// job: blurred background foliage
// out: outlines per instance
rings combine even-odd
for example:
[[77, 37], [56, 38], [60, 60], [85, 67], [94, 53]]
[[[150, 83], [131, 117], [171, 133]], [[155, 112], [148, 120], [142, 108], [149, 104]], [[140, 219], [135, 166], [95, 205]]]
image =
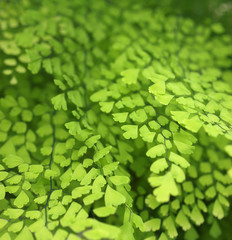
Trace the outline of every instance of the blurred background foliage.
[[178, 9], [183, 16], [187, 16], [194, 19], [197, 22], [207, 21], [210, 19], [213, 21], [218, 22], [218, 21], [222, 23], [226, 29], [226, 31], [230, 32], [231, 35], [232, 33], [232, 1], [230, 0], [170, 0], [173, 9]]
[[147, 5], [151, 6], [158, 5], [165, 8], [169, 11], [173, 13], [179, 14], [184, 17], [193, 18], [196, 23], [215, 22], [220, 22], [224, 25], [226, 32], [232, 34], [232, 0], [164, 0], [160, 1], [152, 0], [145, 0]]
[[[134, 0], [134, 2], [142, 2], [146, 5], [152, 7], [159, 6], [164, 8], [172, 13], [174, 12], [184, 17], [188, 17], [194, 19], [195, 23], [214, 22], [220, 22], [225, 26], [226, 32], [232, 34], [232, 0], [141, 0]], [[20, 0], [0, 0], [0, 2], [15, 3], [20, 4]], [[43, 0], [33, 0], [33, 5], [40, 5]], [[104, 0], [108, 3], [117, 3], [119, 0]], [[127, 1], [123, 1], [127, 6], [127, 3], [131, 4], [131, 1]], [[54, 0], [49, 0], [52, 1]]]

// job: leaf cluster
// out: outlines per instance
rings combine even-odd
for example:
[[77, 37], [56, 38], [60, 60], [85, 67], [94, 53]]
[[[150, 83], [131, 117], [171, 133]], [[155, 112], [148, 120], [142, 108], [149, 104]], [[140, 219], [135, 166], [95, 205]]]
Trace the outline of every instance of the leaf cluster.
[[161, 240], [178, 239], [194, 240], [200, 238], [200, 225], [208, 229], [209, 235], [216, 239], [222, 234], [221, 221], [229, 213], [232, 190], [232, 90], [230, 85], [232, 60], [231, 36], [227, 35], [221, 23], [195, 24], [193, 20], [174, 15], [160, 7], [151, 8], [141, 2], [125, 1], [82, 1], [44, 0], [39, 3], [23, 0], [18, 3], [0, 3], [0, 71], [1, 80], [0, 89], [0, 188], [0, 239], [70, 239], [129, 239]]

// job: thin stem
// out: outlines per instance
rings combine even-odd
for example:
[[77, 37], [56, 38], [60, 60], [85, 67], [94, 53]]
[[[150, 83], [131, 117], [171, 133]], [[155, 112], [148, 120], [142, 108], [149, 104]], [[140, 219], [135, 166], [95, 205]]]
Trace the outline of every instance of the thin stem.
[[[54, 153], [55, 141], [56, 143], [55, 136], [55, 127], [53, 121], [53, 116], [55, 115], [55, 111], [54, 111], [51, 118], [51, 123], [53, 131], [52, 135], [53, 139], [52, 145], [52, 149], [49, 162], [49, 168], [51, 171], [51, 167], [53, 160]], [[50, 187], [49, 192], [46, 203], [44, 209], [45, 207], [45, 226], [47, 226], [48, 222], [47, 208], [49, 203], [50, 197], [52, 193], [53, 190], [52, 179], [51, 175], [49, 180], [50, 182]]]

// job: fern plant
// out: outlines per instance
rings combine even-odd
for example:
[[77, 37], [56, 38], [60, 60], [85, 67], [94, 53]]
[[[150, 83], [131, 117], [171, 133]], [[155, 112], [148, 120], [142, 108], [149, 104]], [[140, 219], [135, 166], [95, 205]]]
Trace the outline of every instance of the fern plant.
[[155, 4], [137, 1], [78, 1], [44, 0], [40, 2], [21, 0], [14, 3], [0, 1], [0, 57], [0, 90], [1, 94], [0, 107], [0, 239], [6, 240], [37, 239], [118, 239], [136, 239], [157, 240], [180, 239], [192, 240], [199, 239], [229, 239], [222, 233], [223, 219], [229, 214], [232, 191], [232, 103], [231, 72], [232, 60], [231, 36], [227, 35], [220, 23], [207, 23], [197, 26], [193, 20], [172, 13], [172, 9], [160, 8]]

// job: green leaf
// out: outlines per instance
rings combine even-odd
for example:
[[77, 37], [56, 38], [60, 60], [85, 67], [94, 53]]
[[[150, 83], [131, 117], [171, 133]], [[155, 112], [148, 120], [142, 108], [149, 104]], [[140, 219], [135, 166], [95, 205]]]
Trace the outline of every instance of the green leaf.
[[206, 174], [208, 175], [204, 175], [199, 178], [199, 182], [204, 186], [209, 186], [213, 183], [213, 179], [211, 174]]
[[170, 89], [174, 94], [178, 96], [187, 95], [191, 95], [191, 93], [185, 86], [182, 82], [169, 82], [167, 85], [168, 89]]
[[143, 125], [139, 130], [141, 138], [142, 136], [143, 141], [149, 142], [153, 142], [154, 136], [155, 136], [155, 132], [150, 132], [146, 125]]
[[10, 66], [16, 66], [17, 64], [17, 63], [16, 59], [12, 58], [8, 58], [4, 60], [4, 64]]
[[90, 98], [91, 101], [94, 102], [101, 102], [99, 101], [103, 102], [107, 100], [108, 94], [107, 90], [106, 89], [102, 89], [104, 90], [101, 90], [93, 94]]
[[5, 197], [5, 188], [3, 184], [1, 182], [0, 185], [0, 200], [4, 199]]
[[[78, 160], [86, 154], [87, 150], [88, 150], [86, 146], [83, 146], [78, 149], [80, 150], [76, 150], [72, 151], [71, 159], [74, 160]], [[59, 156], [63, 158], [63, 161], [67, 161], [71, 158], [65, 159], [64, 156], [60, 155], [62, 156]], [[59, 153], [62, 154], [63, 154], [65, 152], [68, 152], [65, 150], [64, 149], [63, 153], [61, 152]], [[85, 141], [83, 140], [86, 139], [87, 136], [86, 135], [84, 139], [81, 139], [81, 141]], [[67, 145], [66, 143], [66, 149], [68, 150]], [[62, 162], [62, 161], [60, 161], [60, 165]], [[69, 161], [70, 162], [70, 159]], [[84, 167], [84, 164], [83, 165]]]
[[154, 210], [155, 209], [160, 206], [160, 205], [159, 201], [158, 203], [156, 197], [150, 194], [149, 194], [146, 199], [145, 201], [146, 203], [149, 207], [150, 208]]
[[[223, 108], [220, 112], [220, 119], [221, 117], [224, 121], [228, 122], [232, 122], [232, 113], [228, 110], [225, 108]], [[216, 106], [217, 106], [217, 105], [215, 102]]]
[[103, 158], [105, 156], [109, 153], [112, 147], [111, 146], [107, 146], [109, 147], [106, 147], [96, 152], [96, 154], [94, 156], [94, 162], [96, 162]]
[[67, 150], [72, 149], [73, 149], [73, 148], [75, 145], [75, 139], [71, 138], [69, 138], [66, 142], [66, 149], [69, 149]]
[[156, 95], [156, 99], [160, 104], [164, 105], [168, 105], [173, 98], [175, 96], [170, 94], [166, 94], [164, 95]]
[[94, 226], [92, 230], [86, 231], [84, 234], [85, 238], [90, 239], [111, 239], [118, 239], [119, 233], [120, 233], [120, 229], [118, 227], [103, 223], [99, 222], [97, 222]]
[[114, 121], [121, 123], [127, 122], [126, 121], [128, 116], [128, 112], [124, 112], [126, 113], [116, 113], [112, 114], [113, 116]]
[[76, 180], [81, 181], [84, 177], [86, 175], [86, 171], [82, 165], [83, 164], [79, 164], [75, 169], [72, 176], [72, 180]]
[[24, 212], [25, 211], [21, 209], [17, 209], [9, 208], [3, 212], [4, 215], [9, 217], [11, 219], [16, 219], [20, 217]]
[[16, 193], [19, 189], [20, 186], [6, 186], [5, 189], [6, 192], [12, 193]]
[[1, 120], [0, 126], [0, 130], [6, 132], [8, 132], [12, 124], [11, 121], [7, 120], [8, 119], [5, 119]]
[[165, 76], [164, 75], [155, 73], [154, 68], [151, 66], [143, 70], [143, 73], [144, 77], [150, 80], [155, 83], [156, 82], [161, 80], [164, 81], [165, 81], [169, 78]]
[[101, 135], [98, 135], [90, 137], [87, 141], [86, 139], [85, 145], [86, 144], [88, 148], [92, 148], [97, 142], [101, 137]]
[[203, 212], [207, 212], [208, 210], [204, 202], [198, 199], [198, 201], [197, 202], [199, 207]]
[[168, 124], [169, 121], [168, 118], [164, 117], [166, 116], [161, 115], [159, 117], [158, 115], [157, 121], [158, 119], [158, 123], [162, 126], [166, 126], [164, 125]]
[[211, 27], [212, 31], [216, 33], [216, 34], [220, 34], [224, 33], [225, 30], [224, 29], [223, 25], [220, 23], [217, 22], [211, 25]]
[[16, 122], [13, 127], [12, 130], [16, 132], [18, 134], [27, 132], [26, 131], [27, 127], [26, 123], [22, 122]]
[[82, 96], [80, 92], [76, 90], [71, 90], [73, 91], [68, 91], [67, 96], [68, 94], [68, 97], [72, 103], [76, 105], [78, 107], [84, 107], [83, 97]]
[[182, 168], [186, 168], [190, 166], [190, 165], [184, 158], [177, 154], [173, 152], [171, 152], [169, 156], [169, 160], [171, 161], [177, 165], [181, 166]]
[[39, 136], [39, 137], [43, 137], [51, 134], [52, 133], [52, 129], [51, 125], [47, 124], [44, 125], [39, 128], [38, 129], [36, 132]]
[[56, 199], [56, 200], [62, 196], [62, 190], [61, 189], [59, 190], [54, 190], [51, 195], [50, 198], [51, 200]]
[[134, 223], [137, 229], [138, 227], [140, 231], [144, 232], [146, 229], [142, 219], [140, 216], [134, 213], [133, 212], [132, 219], [133, 223]]
[[44, 171], [44, 167], [42, 165], [38, 165], [35, 164], [31, 165], [30, 164], [29, 171], [35, 173], [40, 173]]
[[192, 227], [185, 233], [185, 238], [188, 240], [195, 240], [199, 239], [199, 236], [196, 230]]
[[59, 110], [63, 109], [65, 112], [67, 109], [67, 104], [65, 98], [65, 94], [63, 93], [61, 94], [60, 94], [52, 98], [51, 101], [54, 106], [55, 110]]
[[125, 176], [113, 176], [109, 177], [110, 181], [115, 185], [117, 186], [122, 185], [128, 184], [130, 180], [129, 177]]
[[134, 111], [130, 114], [130, 118], [135, 122], [145, 122], [147, 119], [147, 115], [144, 109], [140, 109], [136, 111]]
[[60, 221], [62, 226], [64, 227], [68, 226], [73, 223], [76, 219], [76, 213], [77, 213], [81, 210], [82, 206], [76, 202], [73, 201], [70, 205], [64, 216], [62, 217]]
[[173, 136], [174, 142], [179, 152], [185, 154], [189, 154], [193, 153], [194, 147], [192, 145], [192, 139], [190, 139], [190, 137], [185, 133], [181, 133], [175, 132]]
[[225, 215], [222, 207], [219, 201], [217, 200], [216, 200], [213, 205], [213, 215], [219, 219], [222, 219], [224, 216]]
[[191, 213], [190, 217], [192, 220], [193, 221], [194, 221], [196, 225], [201, 225], [204, 221], [204, 219], [198, 207], [197, 206], [196, 204], [193, 208], [192, 212]]
[[120, 102], [119, 101], [116, 107], [118, 107], [120, 109], [124, 107], [133, 108], [135, 107], [135, 104], [130, 96], [126, 96], [122, 98]]
[[[72, 179], [72, 170], [73, 169], [69, 168], [60, 176], [61, 184], [61, 188], [63, 189], [70, 185], [70, 183]], [[55, 172], [49, 169], [48, 168], [45, 172], [45, 178], [46, 176], [46, 171], [47, 173], [47, 178], [50, 179], [50, 177], [54, 177], [54, 174], [56, 174]]]
[[133, 233], [134, 233], [134, 228], [133, 228], [131, 223], [127, 221], [128, 222], [124, 222], [124, 223], [120, 228], [120, 233], [118, 239], [122, 239], [135, 240]]
[[187, 119], [189, 118], [190, 114], [190, 113], [183, 111], [171, 111], [172, 117], [174, 120], [181, 124]]
[[83, 166], [84, 168], [88, 168], [88, 167], [93, 165], [93, 160], [88, 158], [86, 158], [83, 162]]
[[191, 131], [195, 133], [197, 133], [201, 127], [202, 127], [203, 123], [199, 118], [198, 116], [196, 116], [192, 117], [193, 118], [183, 120], [183, 123], [186, 128]]
[[161, 80], [159, 81], [156, 82], [156, 83], [149, 87], [149, 92], [155, 95], [164, 95], [166, 91], [165, 82]]
[[[66, 91], [66, 87], [64, 83], [63, 82], [63, 81], [56, 79], [54, 79], [55, 86], [56, 84], [60, 89], [64, 91], [65, 89]], [[70, 98], [70, 100], [71, 100], [71, 99]]]
[[178, 236], [177, 230], [176, 229], [175, 224], [171, 216], [170, 216], [166, 218], [163, 222], [164, 227], [167, 229], [168, 234], [170, 238], [174, 238]]
[[165, 152], [165, 146], [162, 144], [158, 144], [160, 145], [157, 145], [149, 149], [146, 154], [148, 157], [155, 158], [158, 156], [160, 156], [164, 154]]
[[184, 213], [183, 210], [180, 210], [177, 215], [175, 220], [178, 225], [181, 226], [184, 231], [189, 230], [191, 228], [191, 224], [190, 224], [188, 219]]
[[72, 240], [72, 236], [76, 236], [74, 235], [69, 234], [71, 235], [69, 235], [68, 231], [62, 229], [58, 229], [53, 237], [53, 239], [67, 239], [67, 237]]
[[65, 127], [68, 129], [70, 134], [75, 136], [76, 135], [81, 132], [81, 128], [79, 123], [75, 121], [73, 121], [71, 122], [65, 123]]
[[[15, 184], [19, 184], [20, 183], [22, 179], [22, 175], [15, 175], [11, 176], [8, 180], [7, 178], [7, 183], [11, 184], [11, 185]], [[9, 187], [11, 186], [6, 186], [6, 188]], [[14, 187], [16, 187], [15, 185]]]
[[8, 223], [8, 220], [4, 219], [0, 219], [0, 229], [4, 228]]
[[[139, 107], [144, 107], [145, 105], [143, 98], [140, 93], [134, 93], [136, 94], [132, 94], [131, 97], [134, 104]], [[153, 107], [150, 108], [151, 110], [152, 108]], [[147, 107], [149, 108], [149, 106]]]
[[43, 62], [43, 66], [46, 72], [50, 74], [54, 73], [53, 72], [52, 64], [51, 59], [44, 59]]
[[40, 196], [42, 197], [38, 197], [34, 199], [35, 202], [39, 204], [43, 204], [47, 199], [47, 196]]
[[103, 167], [103, 172], [105, 176], [109, 175], [118, 168], [119, 162], [115, 162], [108, 164]]
[[107, 217], [107, 216], [115, 214], [116, 210], [116, 208], [112, 206], [107, 206], [103, 207], [96, 208], [92, 211], [94, 211], [94, 215], [95, 214], [99, 217]]
[[49, 209], [48, 214], [51, 215], [51, 219], [53, 219], [53, 220], [58, 218], [63, 215], [64, 215], [64, 214], [66, 211], [65, 207], [63, 206], [61, 202], [60, 201], [57, 205]]
[[25, 190], [29, 190], [31, 188], [31, 184], [27, 181], [24, 181], [23, 186], [22, 184], [22, 189]]
[[126, 198], [120, 193], [112, 188], [108, 185], [107, 186], [105, 196], [105, 205], [108, 206], [118, 206], [126, 202]]
[[63, 51], [63, 45], [58, 41], [53, 38], [51, 38], [50, 40], [49, 38], [49, 42], [54, 49], [54, 51], [58, 54], [62, 53]]
[[150, 168], [151, 171], [157, 174], [163, 171], [168, 168], [168, 166], [167, 162], [165, 158], [160, 158], [162, 159], [159, 159], [152, 163], [152, 164]]
[[45, 146], [40, 149], [42, 155], [45, 156], [50, 156], [52, 151], [52, 147], [50, 146]]
[[155, 129], [153, 130], [157, 130], [161, 127], [160, 126], [157, 122], [153, 120], [154, 121], [151, 121], [148, 123], [150, 128]]
[[25, 215], [27, 218], [32, 219], [39, 219], [41, 215], [41, 212], [36, 210], [30, 210], [32, 211], [27, 211]]
[[35, 239], [41, 240], [44, 239], [49, 239], [49, 240], [53, 238], [52, 234], [48, 229], [47, 227], [43, 226], [42, 226], [38, 228], [36, 232], [35, 230]]
[[138, 136], [138, 126], [136, 125], [125, 125], [121, 127], [123, 131], [124, 129], [125, 133], [123, 133], [123, 136], [127, 139], [136, 139]]
[[22, 109], [18, 106], [17, 106], [13, 108], [12, 108], [10, 112], [10, 116], [12, 117], [16, 117], [17, 116], [21, 113]]
[[114, 104], [114, 102], [99, 102], [99, 104], [101, 107], [101, 111], [106, 113], [110, 113], [112, 111]]
[[89, 205], [94, 203], [95, 201], [100, 199], [105, 194], [102, 192], [96, 192], [98, 193], [93, 193], [87, 196], [83, 199], [84, 205]]
[[146, 231], [150, 231], [154, 232], [160, 229], [161, 221], [161, 219], [157, 218], [153, 218], [145, 222], [145, 225]]
[[22, 120], [28, 122], [30, 122], [32, 120], [33, 116], [32, 112], [28, 110], [23, 110], [22, 113]]
[[22, 158], [18, 156], [11, 154], [9, 155], [5, 158], [2, 160], [9, 168], [14, 168], [20, 165], [21, 164], [25, 163], [24, 162]]
[[106, 182], [105, 178], [101, 175], [99, 175], [94, 181], [93, 183], [92, 192], [95, 193], [101, 192], [101, 188], [105, 186]]
[[209, 232], [210, 233], [210, 237], [211, 235], [214, 239], [218, 239], [219, 237], [222, 233], [222, 232], [217, 220], [216, 219], [214, 220]]
[[68, 195], [65, 195], [62, 200], [62, 204], [65, 205], [69, 205], [72, 201], [72, 196]]
[[99, 174], [99, 169], [92, 168], [84, 177], [81, 181], [80, 184], [83, 185], [89, 185], [91, 183], [92, 179], [95, 179]]
[[23, 191], [22, 190], [14, 201], [14, 205], [18, 207], [18, 208], [22, 208], [23, 207], [29, 203], [29, 198], [27, 194]]
[[123, 75], [122, 81], [127, 84], [129, 85], [137, 83], [138, 73], [139, 75], [139, 69], [128, 69], [122, 72], [121, 73], [122, 77]]
[[225, 151], [226, 151], [228, 155], [232, 157], [232, 145], [228, 145], [225, 147]]
[[194, 188], [193, 183], [189, 181], [187, 181], [183, 183], [183, 190], [186, 192], [193, 192]]
[[9, 232], [17, 233], [18, 232], [22, 229], [23, 225], [23, 221], [19, 221], [19, 222], [14, 223], [9, 226], [8, 229]]
[[158, 202], [168, 202], [171, 195], [173, 196], [177, 196], [179, 193], [175, 182], [171, 173], [172, 172], [169, 172], [162, 176], [158, 176], [150, 177], [148, 180], [150, 183], [152, 187], [156, 187], [153, 192], [154, 196], [155, 195]]
[[65, 74], [64, 73], [63, 78], [67, 83], [70, 88], [73, 88], [74, 84], [74, 80], [73, 82], [74, 79], [69, 76]]
[[162, 233], [159, 238], [158, 240], [168, 240], [168, 239], [165, 233]]
[[33, 74], [37, 74], [39, 71], [41, 67], [41, 57], [38, 53], [37, 51], [33, 50], [27, 50], [27, 53], [29, 57], [30, 61], [29, 66], [28, 64], [28, 68]]

